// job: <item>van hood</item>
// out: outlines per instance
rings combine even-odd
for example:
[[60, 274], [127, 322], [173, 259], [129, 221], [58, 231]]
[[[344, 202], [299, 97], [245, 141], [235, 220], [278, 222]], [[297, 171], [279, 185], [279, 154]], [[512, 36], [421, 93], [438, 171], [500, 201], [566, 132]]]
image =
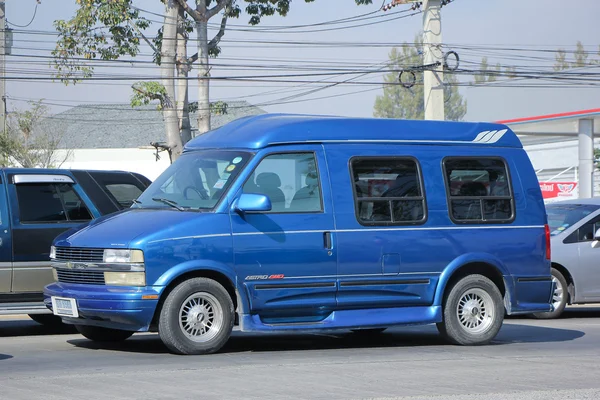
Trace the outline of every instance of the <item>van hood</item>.
[[[220, 228], [224, 227], [213, 225], [212, 219], [216, 218], [216, 214], [207, 212], [200, 212], [180, 211], [173, 209], [158, 210], [154, 209], [128, 209], [116, 213], [101, 217], [74, 231], [70, 230], [57, 237], [54, 242], [54, 246], [63, 247], [123, 248], [138, 248], [144, 245], [145, 240], [151, 237], [173, 236], [177, 226], [188, 225], [199, 227]], [[200, 224], [198, 220], [203, 220]]]

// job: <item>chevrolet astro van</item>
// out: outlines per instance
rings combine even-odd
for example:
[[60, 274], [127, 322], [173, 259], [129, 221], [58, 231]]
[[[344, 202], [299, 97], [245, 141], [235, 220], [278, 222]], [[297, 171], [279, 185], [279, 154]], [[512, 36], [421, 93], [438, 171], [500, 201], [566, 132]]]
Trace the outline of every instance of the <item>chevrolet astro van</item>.
[[141, 194], [132, 208], [93, 221], [78, 230], [64, 233], [55, 240], [50, 253], [56, 281], [44, 288], [45, 305], [91, 341], [120, 341], [139, 331], [156, 331], [170, 351], [180, 354], [216, 353], [228, 340], [235, 324], [243, 332], [342, 330], [375, 333], [397, 325], [435, 324], [450, 343], [465, 345], [486, 344], [495, 338], [506, 315], [551, 311], [550, 236], [543, 199], [534, 170], [517, 136], [507, 127], [499, 124], [346, 118], [336, 117], [269, 114], [239, 119], [188, 142], [182, 155]]

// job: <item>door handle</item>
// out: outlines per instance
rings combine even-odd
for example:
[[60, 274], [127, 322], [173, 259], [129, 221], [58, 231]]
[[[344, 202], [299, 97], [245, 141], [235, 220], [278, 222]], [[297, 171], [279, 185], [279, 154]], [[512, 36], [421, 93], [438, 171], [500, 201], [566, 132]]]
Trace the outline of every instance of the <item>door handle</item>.
[[333, 249], [332, 248], [332, 245], [331, 232], [326, 231], [323, 235], [324, 237], [324, 247], [329, 250]]

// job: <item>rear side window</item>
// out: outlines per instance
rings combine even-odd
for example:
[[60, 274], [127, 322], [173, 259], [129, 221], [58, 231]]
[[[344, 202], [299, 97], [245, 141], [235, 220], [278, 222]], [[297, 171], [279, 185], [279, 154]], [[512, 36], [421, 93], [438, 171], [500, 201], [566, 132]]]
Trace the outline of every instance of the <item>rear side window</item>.
[[511, 222], [514, 218], [514, 200], [508, 172], [505, 161], [499, 158], [456, 158], [448, 157], [443, 162], [447, 192], [449, 197], [448, 201], [450, 216], [454, 222], [467, 223], [502, 223]]
[[351, 173], [354, 189], [356, 215], [358, 222], [364, 225], [403, 225], [424, 223], [426, 218], [425, 202], [420, 171], [418, 164], [414, 159], [406, 158], [361, 157], [351, 159]]
[[85, 221], [93, 219], [88, 209], [76, 193], [70, 184], [37, 183], [35, 184], [20, 184], [16, 185], [16, 189], [19, 207], [19, 215], [21, 223], [44, 223], [72, 221]]

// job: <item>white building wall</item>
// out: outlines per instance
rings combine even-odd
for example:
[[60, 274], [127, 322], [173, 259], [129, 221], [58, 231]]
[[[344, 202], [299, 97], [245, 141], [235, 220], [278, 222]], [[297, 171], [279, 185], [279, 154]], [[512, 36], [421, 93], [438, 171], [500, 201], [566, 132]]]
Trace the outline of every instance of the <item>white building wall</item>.
[[[160, 159], [156, 161], [156, 151], [153, 149], [74, 149], [71, 153], [67, 160], [62, 164], [61, 168], [70, 169], [114, 170], [122, 170], [139, 173], [154, 181], [170, 164], [168, 153], [164, 152], [159, 153]], [[62, 150], [57, 152], [56, 159], [64, 159], [66, 152]]]

